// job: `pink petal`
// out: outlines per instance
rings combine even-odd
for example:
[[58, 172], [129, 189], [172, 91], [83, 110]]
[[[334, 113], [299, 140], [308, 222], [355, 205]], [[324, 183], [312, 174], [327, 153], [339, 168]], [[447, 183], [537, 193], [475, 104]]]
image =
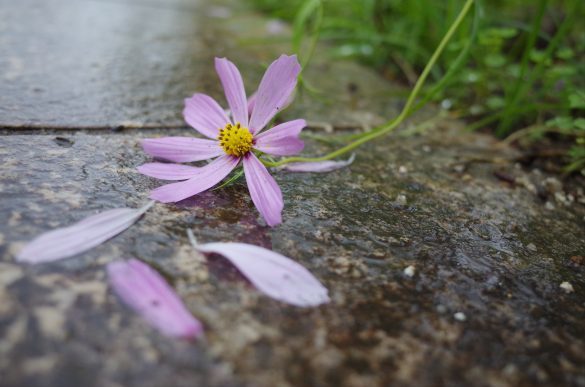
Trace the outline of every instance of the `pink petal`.
[[137, 167], [137, 170], [144, 175], [164, 180], [186, 180], [196, 176], [201, 168], [178, 164], [156, 163], [148, 163]]
[[[251, 116], [253, 111], [255, 107], [257, 96], [257, 92], [254, 92], [248, 99], [248, 115], [250, 115]], [[287, 108], [294, 100], [294, 93], [291, 93], [287, 99], [283, 107], [280, 109], [281, 111]]]
[[301, 67], [297, 59], [296, 55], [290, 56], [283, 55], [271, 64], [264, 75], [259, 86], [255, 104], [251, 117], [249, 127], [252, 133], [257, 133], [274, 117], [276, 113], [284, 108], [287, 100], [293, 91], [296, 85], [298, 75], [301, 71]]
[[248, 127], [248, 113], [246, 96], [242, 78], [236, 66], [231, 62], [225, 58], [215, 58], [215, 67], [224, 89], [225, 95], [233, 117], [234, 123], [239, 122], [243, 127]]
[[305, 162], [291, 163], [286, 165], [282, 167], [282, 169], [293, 172], [328, 172], [336, 170], [345, 167], [353, 163], [356, 154], [352, 154], [348, 160], [344, 161], [333, 161], [311, 162]]
[[251, 282], [256, 288], [271, 298], [294, 305], [304, 307], [316, 306], [330, 301], [327, 289], [305, 268], [291, 259], [272, 251], [257, 246], [241, 243], [211, 243], [194, 246], [203, 253], [214, 253], [222, 255], [238, 268]]
[[198, 169], [198, 173], [187, 181], [165, 185], [153, 190], [149, 197], [164, 203], [177, 202], [197, 194], [212, 187], [223, 179], [237, 166], [240, 159], [232, 156], [225, 155], [219, 157], [207, 165]]
[[243, 163], [245, 175], [248, 187], [252, 200], [260, 213], [263, 217], [268, 225], [274, 227], [282, 222], [281, 213], [284, 205], [281, 190], [276, 182], [269, 173], [266, 168], [251, 151], [243, 158]]
[[141, 141], [144, 151], [151, 156], [175, 162], [188, 162], [205, 160], [219, 156], [224, 153], [218, 142], [214, 140], [202, 139], [190, 137], [164, 137], [162, 138], [154, 138], [144, 139]]
[[248, 113], [251, 117], [251, 115], [254, 109], [257, 97], [257, 92], [254, 92], [248, 99]]
[[123, 301], [140, 315], [151, 325], [167, 336], [188, 339], [195, 339], [203, 334], [202, 324], [192, 316], [178, 296], [166, 282], [161, 275], [145, 264], [135, 259], [108, 263], [107, 270], [110, 283], [114, 290]]
[[53, 261], [73, 256], [97, 246], [120, 233], [132, 225], [152, 206], [152, 202], [139, 209], [122, 208], [110, 210], [89, 217], [71, 226], [54, 230], [41, 235], [25, 246], [16, 257], [18, 262], [39, 263]]
[[202, 134], [212, 139], [216, 139], [219, 133], [219, 129], [224, 127], [230, 122], [225, 112], [213, 98], [203, 94], [194, 94], [191, 98], [185, 99], [185, 106], [183, 113], [186, 122]]
[[267, 131], [260, 134], [255, 138], [255, 148], [263, 152], [274, 155], [281, 156], [293, 155], [299, 153], [304, 147], [304, 142], [297, 137], [305, 126], [307, 121], [300, 119], [280, 124]]

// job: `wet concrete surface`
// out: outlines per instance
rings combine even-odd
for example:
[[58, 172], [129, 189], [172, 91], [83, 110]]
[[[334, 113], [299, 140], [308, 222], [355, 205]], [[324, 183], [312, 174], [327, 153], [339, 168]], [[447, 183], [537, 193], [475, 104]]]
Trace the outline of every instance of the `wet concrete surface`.
[[[554, 191], [543, 200], [534, 189], [551, 183], [551, 177], [508, 164], [492, 164], [494, 142], [486, 136], [463, 134], [453, 121], [445, 121], [423, 136], [390, 139], [365, 149], [350, 168], [326, 175], [275, 173], [285, 195], [284, 225], [274, 229], [263, 226], [242, 182], [174, 205], [157, 205], [139, 223], [114, 240], [79, 257], [36, 267], [18, 265], [12, 260], [22, 243], [50, 228], [66, 225], [97, 211], [118, 206], [138, 206], [146, 200], [147, 191], [160, 183], [136, 173], [134, 167], [148, 160], [137, 145], [142, 132], [128, 134], [4, 135], [0, 159], [4, 171], [0, 185], [2, 258], [0, 325], [2, 331], [0, 373], [6, 386], [125, 385], [389, 385], [584, 385], [585, 353], [585, 265], [576, 258], [584, 252], [584, 205], [563, 201], [569, 194], [579, 198], [579, 188]], [[199, 241], [241, 241], [261, 245], [298, 259], [325, 283], [334, 299], [330, 305], [308, 310], [285, 306], [258, 294], [228, 265], [216, 259], [206, 263], [190, 248], [184, 231], [191, 226]], [[111, 260], [132, 255], [157, 267], [170, 279], [191, 310], [207, 326], [207, 342], [188, 344], [161, 337], [120, 304], [105, 284], [104, 265]], [[504, 169], [520, 183], [513, 186], [493, 174]], [[569, 294], [559, 286], [568, 281], [575, 290]], [[497, 156], [514, 156], [514, 151], [500, 151]], [[308, 151], [319, 152], [322, 148], [313, 143]], [[413, 265], [413, 276], [403, 270]]]
[[[138, 146], [142, 137], [192, 134], [192, 130], [167, 128], [184, 125], [179, 116], [182, 97], [200, 88], [219, 95], [211, 64], [213, 55], [234, 54], [253, 85], [280, 45], [242, 44], [266, 28], [268, 21], [238, 8], [206, 8], [194, 2], [75, 2], [55, 0], [37, 4], [46, 11], [70, 7], [72, 21], [83, 15], [99, 24], [95, 35], [108, 36], [110, 23], [96, 8], [119, 7], [137, 11], [136, 24], [171, 11], [175, 16], [148, 31], [120, 40], [104, 71], [121, 66], [128, 75], [117, 77], [116, 71], [89, 87], [90, 92], [74, 97], [78, 82], [83, 82], [95, 52], [66, 76], [44, 80], [54, 86], [36, 112], [19, 86], [37, 84], [43, 66], [23, 67], [21, 74], [3, 83], [0, 143], [0, 332], [0, 386], [391, 386], [585, 386], [585, 202], [582, 180], [561, 181], [559, 177], [517, 164], [518, 152], [497, 145], [491, 137], [467, 133], [460, 121], [435, 116], [425, 132], [409, 136], [398, 134], [360, 149], [352, 167], [327, 174], [274, 173], [286, 199], [282, 226], [266, 228], [253, 205], [243, 182], [172, 205], [157, 204], [134, 226], [111, 241], [83, 255], [55, 263], [31, 267], [15, 263], [14, 256], [26, 241], [49, 229], [64, 226], [107, 208], [141, 205], [161, 182], [138, 174], [134, 168], [149, 159]], [[200, 242], [237, 241], [262, 245], [300, 261], [330, 289], [332, 303], [313, 309], [302, 309], [278, 303], [259, 294], [228, 264], [220, 259], [203, 260], [188, 244], [185, 229], [191, 228]], [[372, 126], [384, 116], [391, 117], [396, 107], [392, 97], [397, 89], [356, 64], [318, 60], [308, 75], [330, 100], [304, 93], [286, 115], [308, 117], [315, 128]], [[144, 260], [162, 272], [206, 328], [206, 341], [187, 343], [162, 337], [121, 304], [107, 286], [104, 267], [109, 261], [131, 256]], [[231, 23], [221, 22], [222, 35], [207, 46], [202, 36], [189, 43], [203, 51], [182, 52], [186, 42], [152, 44], [150, 53], [161, 51], [161, 71], [148, 72], [148, 64], [129, 72], [127, 58], [144, 55], [134, 40], [153, 43], [157, 34], [193, 34], [203, 8], [222, 20], [228, 9]], [[8, 23], [0, 43], [0, 50], [18, 45], [10, 42], [19, 23]], [[1, 18], [10, 21], [25, 1], [16, 5], [2, 1]], [[322, 154], [328, 146], [307, 139], [307, 154]], [[90, 129], [114, 127], [129, 120], [136, 129], [117, 131]], [[67, 64], [53, 57], [46, 66], [59, 68]], [[7, 58], [3, 55], [0, 76], [6, 77]], [[22, 131], [27, 127], [54, 127], [46, 130]], [[88, 38], [80, 34], [78, 50]], [[119, 41], [113, 32], [109, 44]], [[179, 74], [191, 80], [181, 84]]]
[[[267, 65], [279, 55], [290, 50], [286, 26], [273, 32], [273, 22], [246, 11], [240, 3], [207, 2], [200, 0], [147, 1], [133, 0], [0, 0], [0, 127], [25, 128], [110, 128], [183, 127], [182, 111], [183, 99], [197, 92], [205, 92], [221, 100], [223, 96], [213, 66], [214, 56], [227, 56], [239, 66], [244, 74], [248, 93], [254, 92]], [[387, 94], [395, 94], [397, 90], [390, 90], [370, 71], [351, 63], [332, 62], [316, 63], [308, 76], [322, 79], [318, 87], [323, 88], [317, 95], [307, 93], [299, 106], [310, 121], [322, 119], [322, 114], [306, 113], [313, 105], [342, 107], [336, 116], [329, 117], [328, 124], [369, 126], [379, 124], [389, 108]], [[386, 98], [362, 111], [375, 100], [368, 96], [384, 94]], [[322, 74], [331, 72], [333, 67], [337, 76], [323, 80]], [[323, 101], [337, 95], [348, 96], [343, 100]], [[352, 79], [360, 79], [355, 85]]]

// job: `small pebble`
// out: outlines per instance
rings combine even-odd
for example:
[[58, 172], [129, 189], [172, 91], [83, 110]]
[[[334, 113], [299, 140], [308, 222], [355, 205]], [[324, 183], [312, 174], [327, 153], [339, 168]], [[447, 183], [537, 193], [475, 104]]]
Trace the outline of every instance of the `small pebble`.
[[566, 281], [560, 284], [560, 288], [564, 290], [566, 293], [570, 293], [574, 292], [574, 288], [573, 288], [572, 284]]
[[411, 265], [407, 267], [403, 271], [405, 275], [409, 277], [413, 277], [415, 273], [415, 267], [412, 265]]
[[441, 106], [444, 110], [448, 110], [453, 106], [453, 102], [449, 99], [445, 99], [441, 101]]
[[458, 164], [453, 167], [453, 170], [457, 173], [463, 173], [465, 170], [465, 165]]
[[526, 246], [528, 250], [533, 251], [531, 252], [535, 252], [537, 251], [537, 247], [532, 243], [531, 243]]
[[573, 203], [575, 200], [575, 196], [571, 194], [567, 194], [566, 196], [566, 200], [567, 199], [569, 203]]
[[441, 304], [440, 304], [436, 306], [436, 310], [438, 313], [443, 314], [447, 312], [447, 310], [446, 306], [445, 306]]
[[425, 144], [422, 148], [423, 152], [428, 153], [432, 151], [430, 150], [432, 150], [430, 146], [426, 145]]
[[407, 199], [405, 195], [399, 194], [401, 195], [397, 195], [395, 202], [399, 205], [406, 205], [407, 203]]
[[548, 200], [545, 204], [545, 209], [550, 210], [554, 210], [555, 208], [553, 203], [549, 201]]
[[570, 203], [570, 202], [567, 197], [563, 192], [555, 192], [554, 195], [555, 201], [564, 205], [569, 205]]
[[406, 167], [404, 166], [400, 166], [398, 170], [399, 173], [402, 174], [406, 174], [408, 171]]
[[461, 312], [458, 312], [454, 314], [454, 318], [458, 321], [462, 322], [466, 321], [467, 318], [465, 314]]

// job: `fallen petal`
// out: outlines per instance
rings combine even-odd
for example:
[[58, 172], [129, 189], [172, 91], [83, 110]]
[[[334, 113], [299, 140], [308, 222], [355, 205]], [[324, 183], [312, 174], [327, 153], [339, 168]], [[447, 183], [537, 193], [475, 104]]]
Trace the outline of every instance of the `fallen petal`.
[[107, 270], [110, 283], [116, 293], [127, 305], [133, 309], [154, 327], [167, 336], [188, 339], [195, 339], [203, 334], [203, 328], [201, 323], [191, 315], [175, 292], [167, 283], [160, 274], [147, 265], [135, 259], [131, 259], [127, 261], [118, 261], [108, 264]]
[[295, 172], [315, 172], [320, 173], [333, 171], [347, 166], [353, 163], [356, 154], [352, 154], [348, 160], [344, 161], [333, 161], [311, 162], [307, 162], [291, 163], [286, 165], [281, 168], [284, 170]]
[[270, 297], [283, 302], [302, 307], [310, 307], [329, 302], [328, 291], [308, 270], [293, 260], [275, 252], [257, 246], [241, 243], [211, 243], [193, 246], [199, 251], [205, 253], [214, 253], [222, 255], [240, 270], [258, 290]]
[[134, 223], [155, 203], [151, 202], [140, 209], [123, 208], [110, 210], [89, 217], [71, 226], [54, 230], [41, 235], [25, 246], [16, 257], [17, 262], [38, 263], [53, 261], [73, 256], [99, 245], [130, 227]]

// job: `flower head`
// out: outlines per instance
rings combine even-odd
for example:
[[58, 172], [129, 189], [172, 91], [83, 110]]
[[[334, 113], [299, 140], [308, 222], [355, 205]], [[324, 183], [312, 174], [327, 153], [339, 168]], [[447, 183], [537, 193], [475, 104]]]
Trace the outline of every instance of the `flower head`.
[[235, 65], [225, 58], [216, 58], [215, 64], [231, 113], [231, 119], [215, 100], [206, 95], [198, 93], [185, 100], [184, 116], [187, 123], [209, 139], [181, 137], [169, 137], [143, 140], [142, 144], [145, 151], [155, 157], [175, 162], [189, 162], [213, 159], [208, 165], [200, 168], [177, 164], [148, 163], [137, 168], [143, 174], [165, 180], [185, 180], [180, 182], [164, 185], [152, 191], [150, 197], [164, 203], [181, 201], [215, 186], [242, 162], [251, 198], [268, 225], [273, 226], [280, 224], [283, 201], [280, 188], [257, 156], [258, 152], [279, 156], [295, 155], [303, 149], [304, 143], [298, 136], [307, 123], [302, 119], [286, 122], [260, 133], [274, 116], [286, 106], [297, 82], [297, 78], [301, 68], [296, 57], [283, 55], [270, 65], [263, 77], [253, 101], [248, 101], [241, 76]]

